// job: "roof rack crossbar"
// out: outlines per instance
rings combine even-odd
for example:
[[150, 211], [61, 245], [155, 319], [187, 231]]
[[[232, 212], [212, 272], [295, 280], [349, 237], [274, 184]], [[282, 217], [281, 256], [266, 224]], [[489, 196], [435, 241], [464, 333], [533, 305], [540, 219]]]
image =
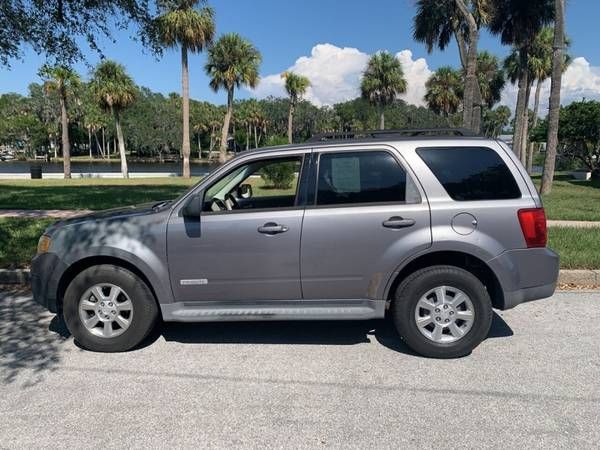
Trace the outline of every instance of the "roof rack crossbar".
[[363, 139], [380, 139], [384, 137], [397, 136], [409, 137], [426, 136], [456, 136], [471, 137], [478, 136], [474, 132], [465, 128], [417, 128], [413, 129], [392, 129], [388, 130], [352, 131], [348, 131], [330, 132], [317, 134], [311, 137], [307, 142], [318, 142], [334, 140], [345, 140], [362, 138]]

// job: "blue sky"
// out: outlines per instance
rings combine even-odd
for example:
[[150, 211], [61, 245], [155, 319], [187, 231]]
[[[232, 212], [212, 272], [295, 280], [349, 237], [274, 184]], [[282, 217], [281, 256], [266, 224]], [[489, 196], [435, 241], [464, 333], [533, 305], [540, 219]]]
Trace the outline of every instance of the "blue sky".
[[[350, 97], [357, 82], [356, 68], [364, 64], [365, 56], [383, 48], [396, 53], [406, 50], [404, 59], [409, 65], [422, 58], [412, 74], [416, 82], [441, 65], [457, 65], [458, 57], [454, 44], [444, 52], [436, 51], [428, 56], [424, 46], [412, 41], [412, 18], [415, 12], [413, 0], [382, 0], [369, 2], [354, 0], [305, 0], [298, 2], [267, 0], [213, 0], [209, 3], [215, 8], [218, 34], [235, 31], [250, 39], [259, 49], [264, 57], [260, 72], [266, 82], [253, 94], [243, 90], [238, 96], [278, 94], [278, 74], [291, 67], [314, 77], [317, 84], [310, 99], [318, 103], [327, 103]], [[597, 19], [600, 15], [600, 2], [592, 0], [570, 0], [567, 7], [567, 31], [572, 39], [571, 55], [585, 58], [578, 67], [574, 82], [585, 79], [589, 85], [583, 90], [574, 85], [575, 95], [600, 96], [600, 52], [598, 48], [599, 33]], [[179, 51], [167, 50], [160, 60], [147, 53], [143, 53], [140, 44], [132, 40], [127, 32], [114, 34], [118, 44], [105, 42], [103, 48], [106, 56], [124, 64], [137, 83], [164, 93], [180, 90]], [[0, 91], [25, 93], [29, 82], [38, 81], [36, 72], [45, 59], [26, 49], [22, 61], [13, 61], [11, 69], [0, 68]], [[205, 54], [191, 57], [191, 93], [194, 98], [223, 103], [225, 98], [223, 93], [215, 94], [208, 88], [208, 81], [203, 71]], [[480, 47], [502, 56], [509, 50], [499, 44], [498, 39], [483, 33]], [[347, 56], [353, 61], [335, 78], [338, 58], [342, 67]], [[93, 65], [99, 60], [94, 52], [86, 50], [88, 63]], [[328, 91], [344, 90], [338, 80], [347, 81], [347, 94], [338, 94]], [[81, 62], [76, 68], [87, 77], [90, 67]], [[318, 56], [311, 55], [312, 48], [320, 44], [332, 44], [327, 47], [319, 47]], [[308, 57], [299, 66], [295, 63], [302, 56]], [[418, 102], [420, 92], [416, 86], [415, 101]], [[359, 53], [343, 49], [356, 49]], [[588, 81], [597, 76], [598, 80]]]

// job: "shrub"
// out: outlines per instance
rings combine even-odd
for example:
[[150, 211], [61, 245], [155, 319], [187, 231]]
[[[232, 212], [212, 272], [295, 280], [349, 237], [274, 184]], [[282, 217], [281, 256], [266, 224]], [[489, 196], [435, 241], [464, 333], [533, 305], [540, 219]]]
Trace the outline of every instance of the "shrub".
[[296, 166], [296, 162], [285, 162], [283, 163], [279, 163], [271, 164], [261, 169], [260, 173], [263, 180], [272, 187], [276, 189], [288, 189], [292, 186], [295, 176]]

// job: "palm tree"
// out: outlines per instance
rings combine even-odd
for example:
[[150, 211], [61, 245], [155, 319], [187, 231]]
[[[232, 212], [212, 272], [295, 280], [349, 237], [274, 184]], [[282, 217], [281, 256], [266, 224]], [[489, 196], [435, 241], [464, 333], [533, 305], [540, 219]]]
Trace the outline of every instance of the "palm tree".
[[[523, 156], [529, 172], [531, 173], [532, 167], [533, 148], [534, 144], [530, 142], [527, 148], [529, 126], [534, 129], [537, 124], [539, 116], [539, 109], [541, 93], [541, 87], [544, 81], [551, 76], [552, 64], [553, 40], [554, 31], [552, 27], [544, 27], [535, 38], [530, 48], [528, 58], [528, 83], [526, 96], [526, 104], [529, 105], [529, 101], [533, 84], [535, 81], [536, 87], [534, 101], [534, 107], [532, 120], [525, 123], [521, 141], [523, 148], [526, 152]], [[514, 84], [518, 81], [520, 70], [520, 60], [519, 49], [513, 48], [511, 52], [504, 62], [505, 70], [509, 80]], [[568, 55], [564, 55], [563, 72], [567, 68], [572, 58]], [[565, 36], [565, 46], [570, 46], [570, 40]]]
[[535, 38], [542, 28], [554, 19], [554, 0], [494, 0], [494, 8], [489, 25], [490, 31], [494, 34], [500, 35], [502, 44], [518, 47], [519, 53], [518, 94], [515, 116], [515, 126], [513, 140], [513, 149], [523, 162], [525, 157], [524, 141], [523, 137], [528, 119], [528, 112], [527, 97], [530, 85], [528, 60], [531, 47]]
[[288, 139], [289, 143], [293, 143], [293, 119], [296, 106], [301, 97], [303, 96], [310, 85], [309, 79], [303, 76], [294, 73], [290, 71], [286, 71], [281, 75], [285, 80], [285, 88], [290, 98], [289, 112], [288, 117]]
[[60, 104], [62, 136], [63, 164], [64, 179], [71, 179], [70, 152], [69, 126], [68, 107], [68, 98], [79, 85], [81, 81], [79, 75], [69, 67], [62, 65], [53, 66], [45, 65], [40, 69], [39, 74], [44, 80], [44, 89], [46, 93], [57, 92]]
[[486, 51], [478, 53], [477, 74], [479, 87], [483, 104], [489, 109], [499, 102], [501, 97], [501, 93], [505, 85], [505, 75], [503, 70], [500, 66], [500, 61], [498, 57]]
[[477, 48], [480, 30], [489, 20], [491, 12], [491, 0], [477, 0], [469, 3], [463, 0], [417, 0], [417, 13], [414, 18], [413, 36], [416, 41], [425, 43], [430, 54], [435, 46], [444, 51], [454, 36], [457, 43], [462, 67], [465, 74], [465, 107], [463, 113], [463, 126], [479, 132], [481, 125], [481, 109], [482, 97], [477, 80]]
[[541, 194], [547, 194], [551, 192], [552, 183], [554, 175], [555, 163], [557, 149], [560, 106], [560, 95], [564, 58], [563, 54], [564, 48], [565, 35], [564, 12], [565, 4], [564, 0], [555, 0], [555, 6], [556, 14], [554, 28], [554, 39], [552, 63], [551, 88], [548, 121], [548, 133], [546, 154], [542, 179]]
[[227, 142], [230, 124], [233, 112], [234, 88], [244, 85], [254, 88], [258, 84], [259, 78], [258, 70], [262, 59], [258, 50], [248, 41], [236, 33], [230, 33], [222, 36], [208, 51], [208, 61], [205, 67], [206, 72], [211, 79], [210, 86], [216, 92], [223, 87], [227, 92], [227, 107], [222, 128], [219, 159], [221, 163], [225, 162], [227, 157]]
[[183, 136], [182, 143], [183, 165], [183, 178], [190, 178], [190, 154], [191, 148], [190, 139], [189, 86], [188, 51], [195, 52], [201, 52], [206, 46], [211, 44], [215, 33], [214, 14], [211, 8], [205, 7], [200, 10], [195, 9], [198, 5], [205, 2], [205, 0], [161, 0], [163, 14], [156, 19], [157, 27], [162, 44], [168, 47], [181, 46], [182, 82], [182, 96]]
[[111, 113], [114, 118], [121, 162], [121, 170], [124, 178], [128, 178], [128, 170], [125, 151], [125, 144], [121, 124], [121, 117], [122, 111], [131, 105], [135, 100], [137, 93], [137, 88], [131, 77], [128, 76], [123, 66], [113, 61], [105, 60], [96, 67], [92, 75], [91, 86], [94, 96], [100, 107], [104, 110]]
[[463, 93], [463, 87], [462, 76], [460, 72], [450, 67], [446, 66], [438, 69], [426, 82], [426, 91], [425, 100], [429, 108], [436, 113], [441, 115], [448, 119], [451, 115], [456, 113], [461, 105]]
[[385, 107], [393, 103], [399, 94], [406, 92], [407, 86], [401, 63], [395, 56], [386, 51], [382, 51], [372, 55], [369, 60], [361, 82], [361, 91], [363, 98], [367, 99], [370, 103], [377, 107], [380, 117], [380, 129], [385, 130]]

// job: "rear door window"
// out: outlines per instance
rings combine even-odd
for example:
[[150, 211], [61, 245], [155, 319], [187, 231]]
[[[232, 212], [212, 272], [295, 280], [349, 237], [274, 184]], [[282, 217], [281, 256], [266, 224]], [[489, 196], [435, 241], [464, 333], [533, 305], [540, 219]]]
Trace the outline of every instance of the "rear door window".
[[332, 205], [378, 203], [420, 203], [420, 196], [411, 179], [396, 159], [389, 153], [385, 151], [369, 151], [367, 152], [353, 152], [325, 153], [320, 156], [317, 195], [317, 205]]
[[437, 147], [416, 149], [419, 155], [441, 183], [448, 194], [455, 201], [497, 200], [521, 198], [522, 194], [511, 172], [504, 162], [494, 150], [484, 147]]

